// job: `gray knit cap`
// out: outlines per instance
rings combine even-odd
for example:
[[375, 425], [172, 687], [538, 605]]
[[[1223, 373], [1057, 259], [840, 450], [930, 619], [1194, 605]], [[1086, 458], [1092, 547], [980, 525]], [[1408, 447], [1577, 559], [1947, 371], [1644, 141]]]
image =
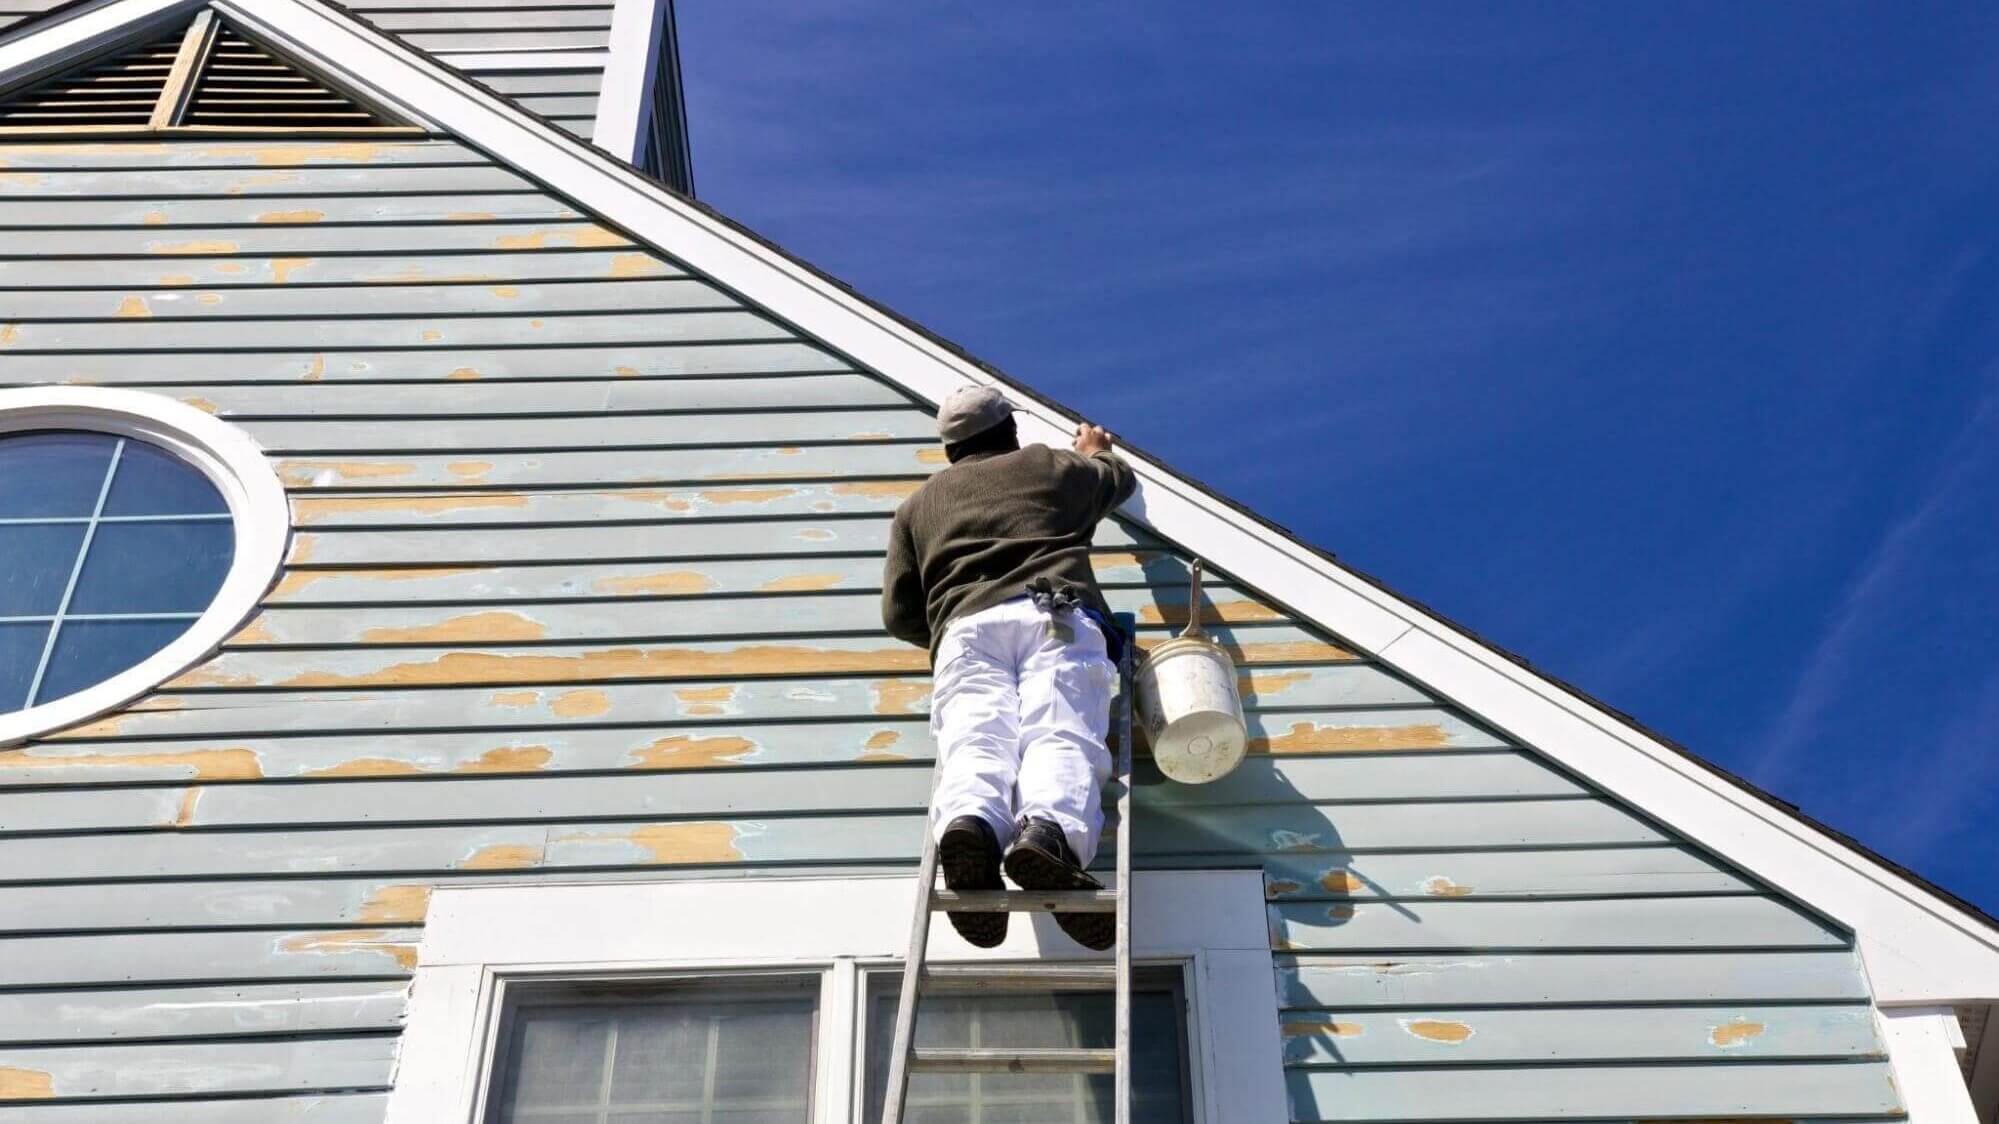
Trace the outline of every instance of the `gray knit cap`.
[[955, 444], [982, 433], [1005, 420], [1013, 413], [1013, 406], [994, 388], [987, 386], [967, 386], [952, 392], [941, 406], [938, 417], [939, 436], [945, 444]]

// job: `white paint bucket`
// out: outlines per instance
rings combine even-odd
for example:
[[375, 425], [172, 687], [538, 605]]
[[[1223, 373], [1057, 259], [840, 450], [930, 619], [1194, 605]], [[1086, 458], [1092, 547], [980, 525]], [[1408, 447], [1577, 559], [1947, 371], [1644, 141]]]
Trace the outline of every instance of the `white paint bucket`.
[[1246, 725], [1239, 696], [1236, 670], [1227, 652], [1201, 633], [1201, 562], [1197, 558], [1190, 565], [1189, 623], [1180, 636], [1151, 649], [1137, 675], [1136, 704], [1157, 766], [1168, 779], [1191, 784], [1206, 783], [1228, 774], [1241, 762], [1246, 750]]
[[1246, 727], [1237, 690], [1237, 672], [1227, 652], [1204, 637], [1184, 635], [1153, 648], [1138, 675], [1136, 702], [1158, 768], [1170, 780], [1193, 784], [1209, 782], [1228, 774], [1242, 761], [1246, 747]]

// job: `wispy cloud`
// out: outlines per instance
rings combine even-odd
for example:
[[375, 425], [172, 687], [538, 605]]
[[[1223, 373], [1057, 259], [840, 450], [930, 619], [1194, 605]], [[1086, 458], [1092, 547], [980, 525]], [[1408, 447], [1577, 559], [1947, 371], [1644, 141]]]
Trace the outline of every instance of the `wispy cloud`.
[[[1757, 780], [1782, 792], [1804, 786], [1806, 774], [1851, 762], [1857, 749], [1880, 782], [1848, 793], [1841, 803], [1872, 830], [1914, 851], [1955, 828], [1970, 802], [1990, 799], [1999, 774], [1999, 653], [1990, 645], [1999, 617], [1992, 602], [1993, 544], [1972, 540], [1989, 532], [1999, 488], [1999, 390], [1988, 393], [1946, 445], [1928, 482], [1887, 526], [1848, 584], [1761, 743], [1750, 771]], [[1940, 655], [1956, 662], [1959, 684], [1932, 684], [1932, 689], [1888, 708], [1905, 716], [1899, 727], [1855, 731], [1837, 725], [1853, 693], [1897, 690], [1897, 662]], [[1983, 646], [1962, 639], [1983, 635]], [[1856, 734], [1871, 743], [1855, 747]]]

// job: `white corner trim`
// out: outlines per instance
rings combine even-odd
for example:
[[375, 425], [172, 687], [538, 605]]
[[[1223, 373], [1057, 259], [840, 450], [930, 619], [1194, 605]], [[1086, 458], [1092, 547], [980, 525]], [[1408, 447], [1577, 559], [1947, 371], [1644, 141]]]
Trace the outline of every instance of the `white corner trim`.
[[1947, 1007], [1892, 1007], [1879, 1010], [1880, 1023], [1897, 1087], [1912, 1124], [1976, 1124], [1978, 1119], [1954, 1050], [1964, 1044], [1954, 1011]]
[[[856, 968], [891, 965], [903, 956], [916, 883], [908, 877], [770, 878], [617, 883], [489, 884], [438, 887], [431, 898], [387, 1120], [389, 1124], [470, 1124], [476, 1114], [504, 984], [538, 978], [806, 971], [824, 973], [815, 1124], [848, 1124], [857, 1104], [851, 1080], [858, 1067], [857, 1025], [831, 1026], [860, 1005]], [[1260, 871], [1141, 871], [1134, 876], [1134, 957], [1184, 965], [1188, 971], [1190, 1057], [1204, 1124], [1278, 1124], [1287, 1118], [1278, 1008]], [[995, 949], [975, 949], [942, 924], [933, 926], [928, 956], [933, 962], [1039, 962], [1108, 959], [1067, 941], [1047, 915], [1018, 916], [1006, 942]]]
[[281, 567], [291, 524], [284, 490], [261, 450], [245, 432], [186, 404], [160, 395], [131, 390], [75, 386], [0, 390], [0, 434], [38, 429], [78, 429], [132, 437], [169, 450], [205, 473], [229, 505], [235, 532], [234, 557], [227, 575], [210, 605], [183, 635], [135, 666], [89, 688], [22, 711], [0, 715], [0, 747], [87, 720], [122, 705], [180, 673], [208, 656], [252, 614]]
[[637, 163], [651, 122], [664, 22], [660, 17], [659, 0], [616, 0], [610, 34], [610, 55], [604, 71], [591, 143], [627, 163]]
[[1979, 1119], [1986, 1124], [1992, 1124], [1999, 1116], [1999, 1024], [1994, 1021], [1999, 1015], [1999, 1008], [1988, 1007], [1986, 1014], [1986, 1031], [1981, 1040], [1978, 1054], [1972, 1061], [1973, 1068], [1970, 1077], [1970, 1094]]
[[[1999, 1000], [1999, 930], [1842, 842], [1712, 774], [1665, 745], [1339, 565], [1208, 495], [1158, 464], [1133, 456], [1141, 490], [1124, 510], [1166, 536], [1190, 545], [1220, 569], [1424, 684], [1776, 889], [1857, 931], [1882, 1002]], [[621, 227], [923, 399], [937, 403], [958, 386], [995, 383], [991, 374], [761, 242], [644, 178], [624, 162], [581, 145], [451, 71], [449, 65], [338, 15], [316, 0], [217, 0], [216, 8], [283, 41], [301, 56], [398, 106], [420, 105], [444, 130], [542, 182], [583, 209]], [[1062, 440], [1071, 422], [1056, 406], [1011, 386], [1026, 440]], [[153, 11], [161, 0], [120, 0], [105, 11]]]

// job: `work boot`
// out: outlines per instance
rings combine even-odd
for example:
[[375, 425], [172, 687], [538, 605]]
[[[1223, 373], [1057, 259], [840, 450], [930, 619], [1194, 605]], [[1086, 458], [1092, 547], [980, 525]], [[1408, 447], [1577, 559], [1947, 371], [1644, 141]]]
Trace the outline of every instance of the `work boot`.
[[[1100, 882], [1082, 869], [1059, 826], [1050, 820], [1029, 819], [1005, 857], [1005, 873], [1023, 889], [1037, 891], [1095, 891], [1104, 888]], [[1115, 914], [1057, 912], [1053, 915], [1059, 927], [1078, 944], [1093, 950], [1107, 950], [1115, 943]]]
[[[958, 816], [948, 823], [940, 839], [938, 855], [946, 888], [955, 891], [1003, 890], [1000, 849], [994, 833], [988, 824], [978, 816]], [[982, 949], [1001, 945], [1007, 934], [1010, 915], [1004, 912], [952, 912], [947, 914], [953, 928], [969, 943]]]

